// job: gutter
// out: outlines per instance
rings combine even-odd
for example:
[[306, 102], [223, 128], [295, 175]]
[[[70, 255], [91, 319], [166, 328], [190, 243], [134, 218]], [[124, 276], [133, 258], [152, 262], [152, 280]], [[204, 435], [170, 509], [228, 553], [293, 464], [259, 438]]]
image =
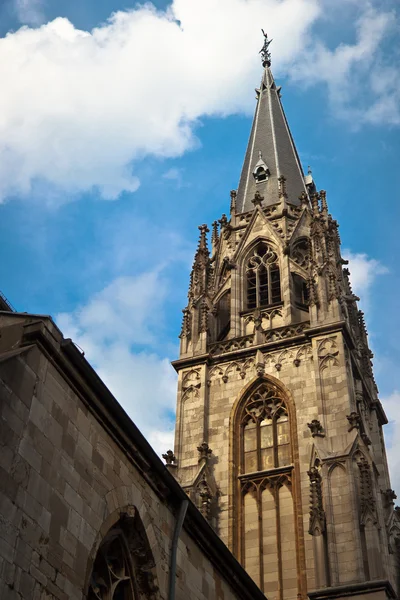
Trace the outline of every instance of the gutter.
[[169, 580], [168, 600], [175, 600], [176, 571], [177, 561], [177, 551], [178, 543], [183, 524], [186, 514], [189, 503], [188, 499], [184, 499], [181, 504], [177, 520], [176, 521], [174, 533], [171, 548]]

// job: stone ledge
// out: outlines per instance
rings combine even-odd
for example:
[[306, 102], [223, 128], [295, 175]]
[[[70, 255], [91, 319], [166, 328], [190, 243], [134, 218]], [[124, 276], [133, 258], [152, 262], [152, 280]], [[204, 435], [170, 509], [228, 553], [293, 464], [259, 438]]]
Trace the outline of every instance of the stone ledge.
[[388, 580], [376, 580], [358, 583], [352, 583], [345, 585], [334, 586], [309, 592], [308, 597], [312, 600], [316, 600], [335, 599], [360, 595], [364, 596], [368, 594], [376, 594], [379, 592], [384, 592], [387, 598], [397, 598], [396, 594], [391, 584]]

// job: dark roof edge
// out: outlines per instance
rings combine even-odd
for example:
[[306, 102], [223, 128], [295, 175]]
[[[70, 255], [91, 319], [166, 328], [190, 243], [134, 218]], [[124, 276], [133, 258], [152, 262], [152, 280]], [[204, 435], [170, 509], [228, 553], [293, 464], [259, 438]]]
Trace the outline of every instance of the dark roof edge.
[[15, 309], [3, 293], [0, 290], [0, 311], [11, 312], [15, 312]]
[[388, 580], [374, 580], [358, 583], [351, 583], [322, 589], [314, 591], [308, 593], [310, 600], [333, 600], [337, 598], [349, 597], [362, 594], [365, 595], [379, 591], [385, 591], [388, 598], [397, 598], [396, 594], [391, 584]]
[[265, 596], [190, 500], [184, 490], [168, 470], [140, 431], [71, 339], [63, 339], [60, 345], [56, 344], [53, 336], [49, 336], [44, 321], [28, 324], [22, 343], [30, 344], [35, 343], [42, 348], [56, 366], [71, 382], [95, 417], [100, 420], [105, 428], [125, 451], [128, 457], [135, 465], [157, 494], [169, 503], [177, 512], [183, 500], [189, 500], [187, 515], [183, 527], [200, 545], [209, 559], [227, 582], [234, 582], [238, 596], [244, 600], [265, 600]]

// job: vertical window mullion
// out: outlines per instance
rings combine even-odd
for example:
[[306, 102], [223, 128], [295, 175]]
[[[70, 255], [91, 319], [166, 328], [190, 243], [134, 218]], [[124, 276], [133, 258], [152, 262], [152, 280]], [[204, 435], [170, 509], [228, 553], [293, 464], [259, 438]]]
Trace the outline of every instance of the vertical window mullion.
[[277, 468], [278, 466], [278, 447], [277, 430], [276, 419], [274, 414], [273, 421], [273, 425], [272, 423], [273, 429], [273, 443], [274, 449], [273, 453], [274, 457], [274, 467]]

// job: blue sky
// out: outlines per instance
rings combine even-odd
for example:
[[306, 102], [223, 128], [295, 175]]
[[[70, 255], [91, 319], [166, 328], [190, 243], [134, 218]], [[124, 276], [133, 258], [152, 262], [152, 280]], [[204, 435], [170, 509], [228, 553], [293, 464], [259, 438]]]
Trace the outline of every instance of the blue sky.
[[[343, 247], [350, 258], [353, 286], [366, 313], [380, 394], [392, 423], [387, 432], [393, 468], [397, 474], [396, 443], [400, 429], [400, 385], [397, 373], [400, 314], [397, 309], [400, 284], [398, 249], [400, 122], [399, 16], [394, 2], [342, 0], [334, 3], [323, 0], [183, 0], [153, 2], [154, 9], [116, 0], [45, 0], [7, 0], [0, 5], [0, 79], [0, 237], [1, 253], [0, 288], [18, 310], [53, 315], [64, 331], [82, 347], [102, 377], [158, 450], [171, 445], [176, 383], [168, 362], [177, 357], [179, 330], [199, 223], [210, 223], [229, 209], [229, 192], [237, 186], [254, 108], [254, 90], [262, 74], [258, 54], [263, 26], [272, 38], [273, 70], [282, 91], [284, 106], [305, 170], [310, 164], [318, 187], [327, 190], [330, 211], [339, 222]], [[148, 377], [154, 382], [152, 415], [141, 407], [149, 402]]]

